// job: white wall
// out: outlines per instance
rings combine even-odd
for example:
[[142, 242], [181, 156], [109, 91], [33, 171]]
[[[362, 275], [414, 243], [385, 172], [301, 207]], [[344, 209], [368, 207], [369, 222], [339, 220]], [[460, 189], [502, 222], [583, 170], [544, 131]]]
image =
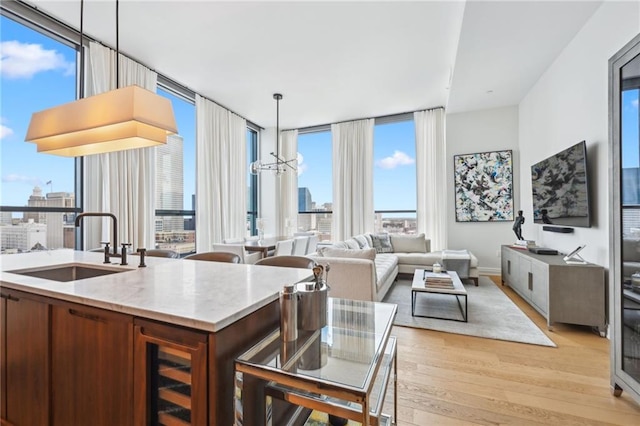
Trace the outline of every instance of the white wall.
[[[500, 259], [497, 254], [502, 244], [511, 244], [517, 239], [512, 230], [513, 222], [456, 222], [455, 213], [453, 155], [502, 150], [513, 150], [514, 188], [514, 209], [516, 213], [519, 208], [519, 177], [517, 173], [519, 166], [518, 139], [518, 106], [507, 107], [446, 115], [447, 171], [447, 185], [446, 192], [448, 207], [447, 220], [449, 249], [468, 249], [478, 258], [480, 273], [500, 274]], [[524, 237], [528, 239], [528, 235], [524, 233]]]
[[531, 165], [580, 141], [587, 140], [592, 222], [592, 228], [576, 228], [572, 234], [561, 234], [542, 231], [542, 225], [534, 224], [529, 220], [523, 227], [524, 238], [536, 240], [538, 245], [553, 248], [563, 252], [570, 251], [580, 244], [588, 244], [581, 254], [588, 261], [608, 267], [608, 201], [608, 59], [640, 31], [640, 5], [636, 2], [605, 2], [528, 93], [519, 106], [520, 174], [520, 188], [521, 202], [526, 218], [532, 218], [532, 205], [530, 171]]

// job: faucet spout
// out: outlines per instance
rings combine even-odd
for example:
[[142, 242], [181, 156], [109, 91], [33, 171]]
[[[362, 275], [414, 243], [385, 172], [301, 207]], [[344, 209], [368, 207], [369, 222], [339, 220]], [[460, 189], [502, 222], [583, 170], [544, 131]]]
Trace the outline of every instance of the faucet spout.
[[84, 212], [76, 216], [75, 221], [75, 227], [79, 227], [82, 219], [85, 217], [110, 217], [112, 220], [112, 234], [113, 254], [118, 256], [117, 249], [118, 247], [117, 242], [117, 234], [118, 236], [117, 227], [117, 219], [115, 215], [111, 213], [95, 212]]

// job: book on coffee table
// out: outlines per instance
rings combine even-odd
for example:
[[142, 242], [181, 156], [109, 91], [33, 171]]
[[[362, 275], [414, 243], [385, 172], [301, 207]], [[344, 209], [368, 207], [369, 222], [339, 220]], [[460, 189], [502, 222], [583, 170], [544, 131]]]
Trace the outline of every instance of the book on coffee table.
[[424, 275], [424, 279], [425, 287], [440, 288], [453, 288], [453, 281], [451, 277], [448, 273], [436, 273], [425, 271]]

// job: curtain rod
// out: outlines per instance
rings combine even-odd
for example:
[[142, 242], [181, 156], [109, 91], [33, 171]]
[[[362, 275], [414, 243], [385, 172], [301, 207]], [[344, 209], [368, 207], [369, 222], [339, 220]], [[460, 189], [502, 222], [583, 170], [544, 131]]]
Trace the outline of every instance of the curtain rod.
[[376, 120], [381, 119], [391, 119], [395, 117], [399, 117], [405, 115], [412, 114], [419, 111], [427, 111], [441, 109], [446, 109], [442, 106], [435, 107], [415, 110], [392, 114], [361, 118], [348, 120], [344, 120], [336, 122], [298, 128], [293, 128], [283, 129], [283, 131], [296, 130], [300, 132], [308, 133], [310, 132], [319, 131], [331, 126], [333, 124], [338, 124], [361, 120], [372, 119]]

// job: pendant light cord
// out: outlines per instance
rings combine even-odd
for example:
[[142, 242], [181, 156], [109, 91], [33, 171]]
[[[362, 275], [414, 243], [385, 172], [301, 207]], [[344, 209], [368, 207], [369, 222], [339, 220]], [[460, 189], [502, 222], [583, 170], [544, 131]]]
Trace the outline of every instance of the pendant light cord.
[[80, 5], [80, 65], [79, 74], [80, 72], [79, 81], [79, 97], [84, 99], [85, 95], [85, 88], [84, 86], [85, 82], [84, 75], [85, 77], [84, 64], [85, 57], [84, 42], [83, 26], [84, 8], [84, 0], [81, 0]]
[[116, 89], [119, 89], [119, 0], [116, 0]]

